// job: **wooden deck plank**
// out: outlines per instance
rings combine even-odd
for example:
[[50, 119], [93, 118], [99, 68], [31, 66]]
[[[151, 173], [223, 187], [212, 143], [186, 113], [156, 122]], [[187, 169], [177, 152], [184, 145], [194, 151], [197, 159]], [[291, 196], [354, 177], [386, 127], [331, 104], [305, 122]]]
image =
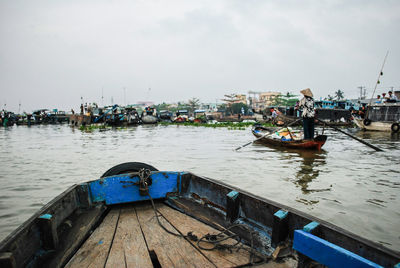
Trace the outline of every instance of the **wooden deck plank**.
[[124, 206], [121, 211], [113, 243], [105, 267], [153, 267], [149, 252], [140, 227], [134, 206]]
[[[158, 260], [162, 267], [214, 267], [216, 266], [212, 263], [190, 244], [187, 240], [182, 237], [177, 237], [168, 233], [160, 227], [154, 214], [154, 212], [150, 204], [141, 204], [135, 207], [139, 221], [147, 243], [149, 250], [152, 250], [156, 253]], [[165, 227], [174, 232], [178, 232], [170, 224], [161, 217], [160, 220]]]
[[120, 212], [119, 208], [111, 210], [101, 223], [67, 264], [65, 267], [69, 268], [92, 267], [104, 267], [112, 242], [114, 235]]
[[[163, 204], [157, 204], [157, 208], [168, 221], [183, 234], [187, 234], [189, 232], [193, 232], [199, 238], [209, 233], [212, 234], [217, 234], [221, 232], [189, 216], [178, 211]], [[203, 250], [199, 249], [214, 263], [219, 267], [226, 267], [243, 265], [248, 263], [250, 254], [248, 251], [242, 249], [237, 253], [235, 249], [232, 253], [226, 250], [215, 250], [211, 251]], [[230, 239], [223, 242], [223, 244], [235, 244], [237, 240]], [[192, 242], [193, 245], [197, 247], [197, 242]], [[249, 247], [242, 245], [246, 248], [249, 249]], [[208, 246], [205, 243], [204, 247]]]

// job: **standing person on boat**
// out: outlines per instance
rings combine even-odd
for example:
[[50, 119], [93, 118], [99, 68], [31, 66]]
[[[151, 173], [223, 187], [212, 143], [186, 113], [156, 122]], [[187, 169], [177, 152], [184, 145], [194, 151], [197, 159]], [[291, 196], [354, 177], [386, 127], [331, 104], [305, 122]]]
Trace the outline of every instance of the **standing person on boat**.
[[313, 94], [309, 88], [302, 90], [299, 92], [305, 96], [300, 100], [299, 105], [299, 109], [302, 109], [303, 126], [304, 132], [304, 139], [306, 140], [310, 140], [314, 138], [314, 116], [315, 118], [314, 103]]

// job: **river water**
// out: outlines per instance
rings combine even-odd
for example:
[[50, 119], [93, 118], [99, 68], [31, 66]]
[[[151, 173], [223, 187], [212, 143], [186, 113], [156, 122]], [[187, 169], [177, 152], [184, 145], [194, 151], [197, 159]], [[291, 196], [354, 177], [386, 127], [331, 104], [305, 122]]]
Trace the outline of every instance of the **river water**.
[[9, 128], [0, 128], [0, 241], [45, 204], [73, 184], [96, 179], [112, 166], [129, 161], [144, 162], [152, 165], [160, 170], [175, 171], [188, 171], [224, 182], [260, 196], [285, 204], [333, 223], [352, 232], [396, 250], [400, 250], [400, 139], [398, 134], [362, 132], [355, 129], [347, 129], [350, 133], [385, 150], [378, 152], [334, 130], [325, 130], [328, 140], [321, 152], [282, 151], [254, 143], [237, 151], [233, 149], [254, 139], [249, 128], [245, 130], [230, 130], [226, 128], [213, 128], [169, 125], [143, 126], [101, 132], [97, 130], [87, 133], [66, 125], [40, 125], [31, 127], [23, 126], [16, 126]]

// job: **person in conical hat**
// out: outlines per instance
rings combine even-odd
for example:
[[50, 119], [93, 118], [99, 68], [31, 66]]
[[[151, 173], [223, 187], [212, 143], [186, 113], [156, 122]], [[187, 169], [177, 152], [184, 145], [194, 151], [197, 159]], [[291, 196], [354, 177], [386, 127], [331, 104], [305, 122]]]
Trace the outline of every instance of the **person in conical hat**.
[[311, 97], [312, 99], [313, 95], [310, 89], [310, 88], [307, 88], [302, 90], [299, 92], [305, 96]]
[[314, 128], [315, 130], [314, 121], [315, 113], [314, 106], [314, 102], [313, 95], [310, 89], [311, 88], [307, 88], [302, 90], [299, 92], [305, 96], [300, 100], [299, 105], [299, 109], [302, 109], [303, 126], [304, 134], [304, 139], [306, 140], [310, 140], [314, 138]]

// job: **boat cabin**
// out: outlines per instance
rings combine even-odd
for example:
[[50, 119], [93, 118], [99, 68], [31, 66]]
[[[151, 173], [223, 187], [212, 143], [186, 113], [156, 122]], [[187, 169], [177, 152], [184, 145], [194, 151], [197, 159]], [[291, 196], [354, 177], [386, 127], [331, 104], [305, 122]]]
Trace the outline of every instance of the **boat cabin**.
[[369, 106], [368, 111], [368, 119], [373, 121], [388, 122], [399, 122], [400, 118], [400, 102], [396, 102], [398, 103], [382, 103], [376, 104]]
[[204, 110], [195, 110], [194, 113], [194, 117], [197, 118], [202, 116], [206, 116], [206, 111]]
[[354, 110], [358, 110], [360, 105], [350, 100], [344, 100], [338, 101], [334, 100], [330, 101], [331, 100], [321, 100], [319, 101], [315, 101], [315, 106], [316, 108], [331, 109], [337, 109]]
[[171, 120], [172, 116], [172, 113], [170, 111], [166, 110], [160, 110], [159, 115], [160, 119], [165, 120]]
[[176, 113], [177, 118], [179, 116], [189, 116], [189, 114], [188, 110], [178, 110]]

